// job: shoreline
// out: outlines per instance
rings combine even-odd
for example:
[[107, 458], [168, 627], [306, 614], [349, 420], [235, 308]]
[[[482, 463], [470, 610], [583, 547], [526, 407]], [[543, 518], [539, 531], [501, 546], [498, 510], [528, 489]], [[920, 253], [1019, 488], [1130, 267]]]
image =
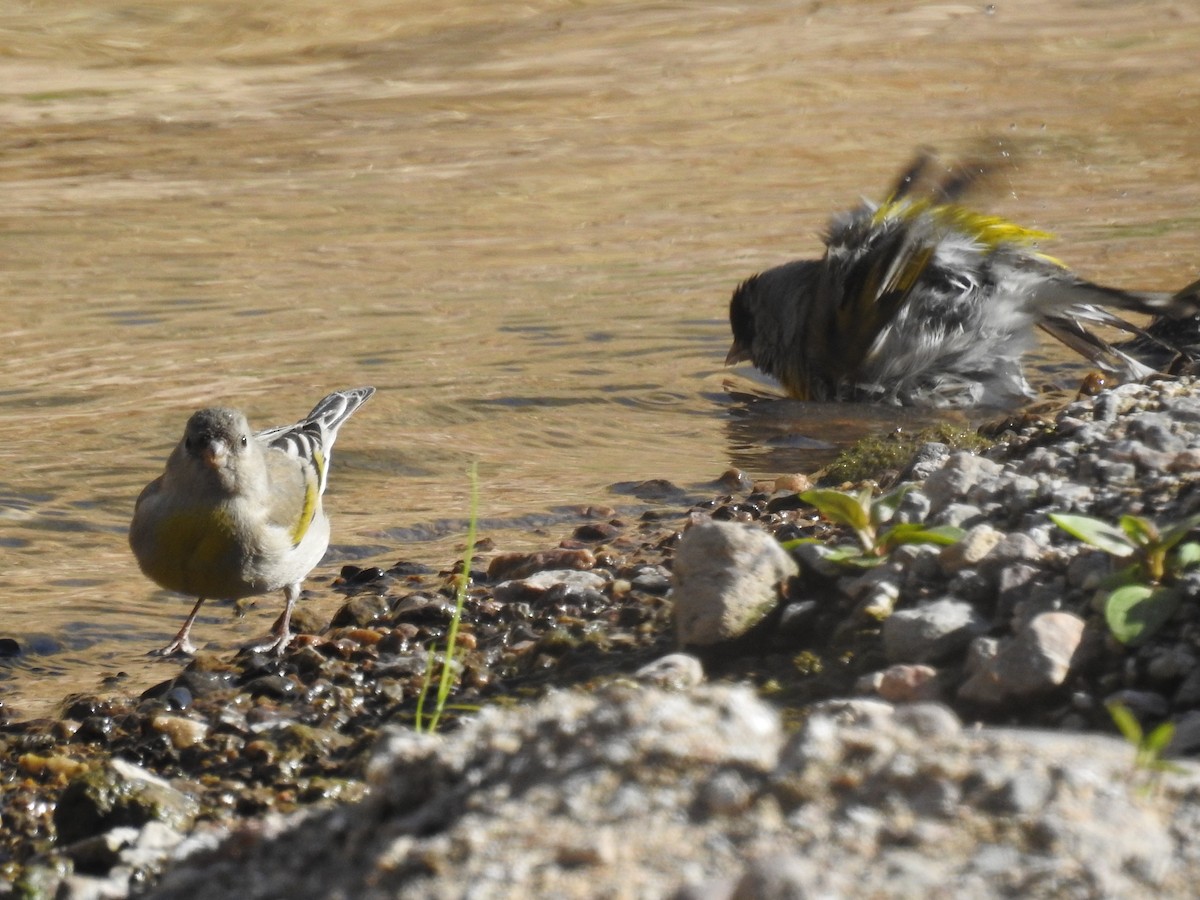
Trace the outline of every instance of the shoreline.
[[[382, 810], [380, 796], [400, 790], [416, 809], [445, 805], [451, 782], [460, 813], [445, 812], [440, 834], [465, 828], [469, 810], [509, 836], [510, 864], [522, 859], [515, 812], [472, 782], [470, 773], [530, 763], [520, 748], [539, 727], [557, 734], [544, 775], [561, 788], [553, 759], [600, 752], [570, 742], [587, 721], [616, 743], [645, 732], [633, 752], [649, 773], [662, 767], [682, 773], [680, 800], [712, 810], [694, 818], [695, 835], [736, 832], [738, 814], [805, 816], [838, 793], [829, 783], [784, 796], [773, 784], [799, 776], [787, 747], [827, 739], [828, 760], [851, 760], [855, 740], [893, 761], [902, 748], [946, 795], [935, 816], [906, 794], [907, 820], [876, 796], [877, 831], [964, 812], [973, 795], [964, 780], [978, 759], [1021, 759], [1038, 784], [1015, 783], [1015, 803], [978, 811], [978, 828], [1043, 821], [1070, 790], [1046, 745], [1093, 740], [1103, 759], [1086, 763], [1110, 779], [1124, 766], [1129, 804], [1142, 777], [1118, 741], [1106, 704], [1116, 698], [1150, 731], [1163, 721], [1175, 724], [1170, 755], [1187, 757], [1200, 749], [1200, 613], [1200, 579], [1180, 574], [1186, 599], [1159, 632], [1135, 648], [1116, 642], [1094, 602], [1110, 560], [1054, 526], [1045, 515], [1056, 510], [1179, 521], [1200, 506], [1200, 388], [1187, 379], [1126, 386], [1071, 404], [1052, 427], [1011, 434], [980, 456], [928, 445], [918, 452], [898, 515], [908, 521], [962, 527], [967, 537], [952, 546], [899, 546], [878, 565], [853, 571], [830, 564], [813, 543], [794, 549], [799, 568], [767, 615], [745, 634], [678, 656], [670, 568], [684, 533], [707, 521], [739, 522], [779, 538], [847, 539], [788, 491], [756, 493], [732, 479], [727, 493], [688, 506], [662, 481], [655, 507], [637, 518], [602, 516], [581, 523], [558, 547], [510, 555], [495, 547], [474, 565], [461, 634], [458, 702], [487, 709], [452, 716], [437, 737], [415, 736], [409, 730], [431, 643], [443, 641], [452, 610], [452, 573], [401, 564], [389, 570], [344, 568], [339, 590], [348, 598], [330, 623], [309, 622], [282, 660], [245, 652], [230, 660], [201, 654], [177, 676], [135, 698], [75, 698], [60, 718], [0, 725], [4, 769], [5, 881], [22, 896], [125, 896], [168, 874], [162, 896], [192, 896], [213, 860], [240, 872], [227, 847], [266, 827], [253, 856], [274, 892], [295, 873], [271, 863], [277, 850], [359, 808], [408, 838], [394, 891], [361, 896], [399, 896], [409, 889], [452, 897], [456, 878], [485, 878], [482, 850], [443, 871], [419, 861], [432, 852], [421, 829], [403, 832], [403, 810]], [[564, 893], [581, 870], [594, 887], [655, 869], [631, 836], [616, 832], [606, 848], [560, 847], [536, 877], [560, 874]], [[1114, 890], [1171, 890], [1200, 866], [1174, 844], [1104, 878]], [[722, 855], [669, 886], [662, 872], [644, 882], [649, 892], [763, 876], [749, 851]], [[687, 709], [702, 723], [731, 717], [741, 724], [710, 749], [717, 771], [741, 771], [715, 787], [700, 777], [703, 737], [689, 730]], [[1156, 774], [1157, 803], [1177, 818], [1200, 814], [1191, 775]], [[601, 754], [592, 761], [610, 789], [650, 790], [643, 778]], [[602, 820], [594, 785], [583, 792], [578, 821]], [[939, 753], [957, 758], [961, 777], [935, 773]], [[989, 841], [958, 851], [972, 873]], [[746, 738], [757, 729], [766, 755], [747, 760]], [[1011, 837], [996, 844], [1017, 855], [1038, 849]], [[488, 732], [491, 756], [461, 745]], [[821, 852], [853, 855], [853, 848], [829, 837]], [[430, 780], [418, 790], [399, 773], [414, 768]], [[789, 853], [785, 831], [763, 827], [779, 839], [771, 853]], [[796, 871], [786, 877], [817, 886], [819, 873]], [[551, 882], [525, 881], [525, 889], [558, 890]], [[1017, 726], [1012, 744], [994, 726]], [[602, 725], [606, 709], [626, 726]], [[561, 814], [529, 801], [549, 821]], [[927, 747], [912, 737], [932, 728]], [[678, 705], [681, 721], [660, 713]], [[245, 871], [228, 884], [244, 888]], [[351, 882], [363, 873], [338, 870]]]

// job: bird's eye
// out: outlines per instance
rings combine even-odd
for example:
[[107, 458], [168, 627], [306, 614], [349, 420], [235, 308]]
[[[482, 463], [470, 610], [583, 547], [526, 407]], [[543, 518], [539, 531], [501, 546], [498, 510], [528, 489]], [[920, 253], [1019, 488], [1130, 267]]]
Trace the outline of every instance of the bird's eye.
[[244, 448], [248, 445], [248, 437], [244, 434], [240, 436], [239, 442], [241, 447]]

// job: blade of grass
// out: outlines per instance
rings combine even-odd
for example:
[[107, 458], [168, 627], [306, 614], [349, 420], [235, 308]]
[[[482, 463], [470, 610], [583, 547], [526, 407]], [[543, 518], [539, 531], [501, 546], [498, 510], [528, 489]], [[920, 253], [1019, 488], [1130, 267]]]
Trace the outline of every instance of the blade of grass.
[[423, 718], [424, 701], [432, 679], [433, 659], [432, 647], [424, 681], [418, 700], [415, 730], [432, 733], [436, 730], [442, 714], [447, 707], [447, 701], [454, 682], [454, 660], [458, 630], [470, 581], [470, 571], [473, 560], [477, 529], [479, 494], [477, 463], [473, 462], [469, 470], [470, 490], [470, 507], [467, 536], [462, 569], [457, 581], [455, 607], [446, 638], [446, 646], [439, 677], [435, 707], [427, 722]]

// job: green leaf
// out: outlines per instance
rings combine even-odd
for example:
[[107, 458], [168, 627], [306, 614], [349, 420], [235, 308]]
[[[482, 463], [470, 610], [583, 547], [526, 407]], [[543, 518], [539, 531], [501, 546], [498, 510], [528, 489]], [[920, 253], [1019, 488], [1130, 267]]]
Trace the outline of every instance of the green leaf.
[[1177, 544], [1200, 525], [1200, 514], [1194, 514], [1167, 528], [1160, 539], [1164, 547], [1169, 549]]
[[965, 530], [956, 526], [927, 526], [921, 523], [903, 523], [890, 528], [884, 536], [885, 543], [894, 546], [905, 544], [926, 543], [940, 545], [949, 545], [959, 542], [966, 534]]
[[1112, 590], [1105, 603], [1105, 618], [1114, 636], [1123, 643], [1132, 644], [1149, 637], [1162, 627], [1176, 610], [1182, 598], [1181, 592], [1177, 588], [1152, 586], [1144, 584], [1131, 584]]
[[904, 497], [917, 486], [908, 482], [887, 493], [870, 504], [870, 516], [873, 523], [877, 525], [884, 523], [892, 519]]
[[1104, 590], [1111, 591], [1123, 586], [1136, 583], [1141, 585], [1146, 583], [1140, 563], [1134, 563], [1123, 567], [1113, 572], [1101, 579], [1099, 587]]
[[1114, 700], [1105, 705], [1114, 723], [1127, 741], [1139, 748], [1141, 747], [1143, 738], [1143, 731], [1139, 722], [1130, 710], [1123, 704]]
[[1129, 515], [1122, 515], [1119, 520], [1119, 525], [1121, 529], [1131, 542], [1140, 548], [1159, 544], [1160, 536], [1157, 527], [1149, 520], [1141, 516]]
[[812, 489], [798, 495], [802, 501], [815, 507], [821, 515], [833, 522], [848, 526], [857, 531], [870, 528], [870, 518], [868, 508], [855, 496], [847, 493], [830, 489]]
[[1179, 545], [1174, 557], [1173, 564], [1174, 568], [1180, 571], [1187, 569], [1200, 564], [1200, 543], [1191, 541]]
[[1114, 556], [1123, 557], [1132, 555], [1137, 548], [1123, 530], [1101, 520], [1088, 516], [1059, 513], [1050, 513], [1049, 518], [1058, 526], [1073, 536]]
[[1159, 725], [1144, 738], [1141, 746], [1156, 757], [1160, 756], [1172, 739], [1175, 731], [1175, 724], [1168, 721]]
[[823, 543], [819, 539], [810, 537], [804, 537], [800, 538], [796, 538], [781, 542], [781, 547], [785, 550], [789, 552], [799, 546], [809, 544], [819, 544]]

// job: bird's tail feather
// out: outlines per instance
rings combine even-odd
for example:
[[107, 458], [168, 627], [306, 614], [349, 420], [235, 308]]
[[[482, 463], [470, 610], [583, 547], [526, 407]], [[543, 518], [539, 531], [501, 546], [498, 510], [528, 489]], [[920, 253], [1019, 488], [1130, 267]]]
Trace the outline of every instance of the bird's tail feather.
[[[1196, 348], [1183, 346], [1176, 333], [1188, 334], [1197, 330], [1191, 323], [1200, 315], [1200, 280], [1174, 293], [1129, 292], [1081, 281], [1069, 285], [1068, 294], [1079, 301], [1060, 312], [1044, 316], [1039, 324], [1042, 329], [1102, 369], [1138, 379], [1147, 377], [1160, 369], [1148, 365], [1137, 357], [1160, 359], [1166, 351], [1167, 357], [1194, 359]], [[1091, 333], [1083, 326], [1082, 322], [1115, 328], [1134, 336], [1133, 340], [1114, 345]], [[1103, 307], [1112, 307], [1152, 315], [1156, 318], [1145, 328], [1132, 324]]]
[[[1120, 348], [1111, 344], [1084, 328], [1076, 315], [1053, 315], [1045, 318], [1038, 323], [1041, 329], [1104, 371], [1119, 373], [1128, 378], [1143, 379], [1153, 374], [1157, 370], [1144, 364]], [[1153, 340], [1141, 329], [1106, 311], [1092, 308], [1100, 317], [1087, 316], [1090, 321], [1098, 321], [1103, 318], [1102, 323]]]
[[343, 423], [375, 392], [375, 388], [370, 386], [335, 392], [322, 399], [310, 412], [302, 424], [316, 423], [332, 438]]
[[322, 458], [318, 467], [321, 479], [320, 490], [324, 491], [330, 452], [341, 426], [375, 391], [374, 387], [366, 387], [334, 392], [324, 398], [313, 408], [305, 419], [292, 425], [281, 426], [259, 432], [254, 436], [260, 442], [299, 458], [313, 459], [319, 454]]

